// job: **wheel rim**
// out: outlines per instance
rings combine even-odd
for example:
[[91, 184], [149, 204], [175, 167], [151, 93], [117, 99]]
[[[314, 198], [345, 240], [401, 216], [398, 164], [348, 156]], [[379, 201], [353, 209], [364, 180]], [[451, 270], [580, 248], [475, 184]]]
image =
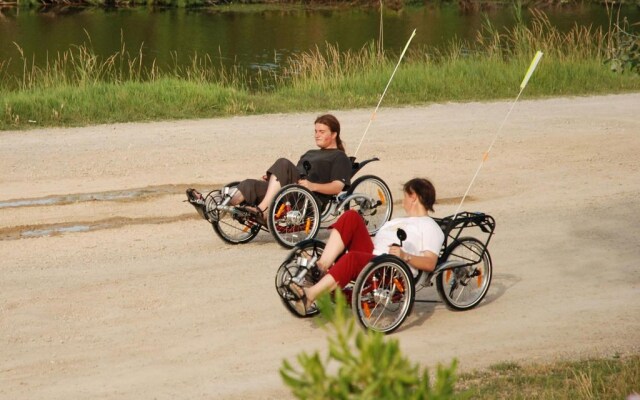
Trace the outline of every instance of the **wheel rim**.
[[[487, 290], [491, 279], [491, 263], [488, 254], [485, 253], [478, 263], [474, 265], [448, 270], [443, 272], [443, 284], [444, 294], [453, 306], [463, 308], [467, 308], [472, 306], [479, 302], [483, 297]], [[475, 242], [469, 241], [463, 241], [452, 252], [446, 260], [458, 260], [462, 261], [477, 260], [482, 253], [483, 249], [481, 245]]]
[[[323, 244], [314, 242], [293, 250], [279, 268], [276, 274], [276, 289], [286, 307], [292, 312], [299, 315], [296, 310], [295, 305], [296, 300], [290, 297], [287, 287], [292, 278], [298, 275], [302, 268], [300, 262], [301, 257], [309, 260], [314, 257], [320, 258], [324, 248]], [[299, 283], [303, 287], [312, 287], [321, 277], [315, 274], [310, 270]], [[318, 311], [314, 309], [308, 312], [307, 316], [315, 315]]]
[[293, 246], [303, 240], [314, 237], [318, 229], [320, 222], [318, 204], [311, 194], [297, 188], [285, 191], [275, 199], [273, 210], [270, 214], [270, 230], [284, 245]]
[[[363, 195], [363, 196], [350, 201], [347, 208], [358, 211], [363, 217], [367, 224], [367, 229], [371, 235], [375, 234], [381, 227], [386, 222], [390, 219], [392, 210], [392, 198], [390, 193], [386, 186], [377, 179], [371, 178], [362, 180], [353, 190], [353, 193]], [[371, 205], [370, 198], [376, 203]]]
[[357, 299], [359, 318], [365, 327], [376, 331], [385, 332], [391, 331], [401, 324], [411, 305], [411, 294], [412, 288], [410, 278], [402, 268], [392, 263], [382, 263], [368, 272], [359, 291], [355, 295]]
[[221, 213], [218, 221], [214, 222], [214, 226], [219, 234], [229, 241], [232, 242], [238, 243], [250, 240], [257, 235], [260, 226], [251, 221], [238, 218], [230, 212], [224, 212], [226, 213]]

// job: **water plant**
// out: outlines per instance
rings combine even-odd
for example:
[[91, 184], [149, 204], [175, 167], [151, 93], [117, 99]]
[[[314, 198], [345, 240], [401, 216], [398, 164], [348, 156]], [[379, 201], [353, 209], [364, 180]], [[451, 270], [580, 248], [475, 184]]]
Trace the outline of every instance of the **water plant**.
[[[5, 111], [0, 117], [0, 129], [86, 124], [142, 120], [210, 117], [229, 115], [365, 107], [373, 107], [394, 66], [398, 56], [392, 51], [381, 52], [377, 42], [372, 41], [358, 50], [343, 50], [329, 43], [295, 55], [284, 61], [282, 68], [252, 75], [238, 66], [229, 68], [214, 62], [215, 56], [194, 53], [186, 64], [179, 64], [176, 54], [171, 65], [161, 66], [154, 62], [143, 62], [144, 53], [141, 48], [129, 51], [121, 34], [121, 47], [108, 57], [100, 57], [93, 51], [90, 37], [81, 45], [74, 46], [47, 59], [45, 65], [39, 65], [17, 45], [21, 74], [7, 74], [8, 61], [0, 62], [0, 105]], [[385, 105], [418, 104], [433, 102], [511, 98], [534, 53], [540, 49], [545, 55], [534, 84], [528, 88], [528, 96], [576, 95], [640, 90], [638, 36], [633, 33], [634, 25], [618, 31], [615, 25], [607, 31], [577, 26], [564, 34], [555, 28], [542, 12], [534, 11], [528, 25], [521, 21], [511, 29], [500, 29], [486, 22], [472, 42], [453, 40], [443, 47], [411, 46], [385, 98]], [[611, 73], [612, 69], [624, 74]]]

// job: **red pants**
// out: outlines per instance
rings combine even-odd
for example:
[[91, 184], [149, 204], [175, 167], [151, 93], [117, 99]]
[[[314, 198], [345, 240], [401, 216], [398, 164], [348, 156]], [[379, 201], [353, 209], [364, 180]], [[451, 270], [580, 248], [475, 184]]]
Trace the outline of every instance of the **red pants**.
[[348, 252], [336, 260], [335, 264], [329, 269], [328, 273], [333, 277], [340, 287], [345, 287], [350, 281], [355, 280], [358, 275], [367, 264], [373, 257], [373, 252], [374, 246], [363, 219], [356, 211], [350, 210], [342, 214], [336, 222], [330, 226], [340, 233], [341, 238]]

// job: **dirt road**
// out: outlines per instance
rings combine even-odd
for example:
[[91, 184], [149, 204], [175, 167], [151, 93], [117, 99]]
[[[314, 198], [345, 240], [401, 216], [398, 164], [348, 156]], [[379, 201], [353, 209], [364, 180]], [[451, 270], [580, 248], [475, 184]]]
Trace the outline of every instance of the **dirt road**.
[[[138, 124], [126, 124], [0, 133], [0, 399], [281, 398], [290, 396], [277, 374], [284, 358], [293, 359], [300, 351], [326, 350], [326, 334], [310, 320], [296, 320], [282, 307], [273, 287], [275, 270], [286, 254], [267, 233], [242, 246], [225, 245], [183, 199], [185, 187], [211, 188], [242, 177], [258, 177], [278, 155], [295, 159], [312, 145], [313, 113]], [[419, 303], [401, 329], [393, 335], [412, 359], [430, 367], [457, 357], [464, 371], [502, 361], [531, 362], [638, 353], [640, 344], [640, 94], [520, 102], [515, 107], [478, 178], [463, 209], [493, 214], [498, 227], [490, 248], [496, 273], [487, 298], [477, 309], [460, 313], [450, 311], [441, 303]], [[358, 154], [358, 158], [380, 157], [382, 161], [368, 165], [363, 172], [381, 176], [400, 200], [402, 182], [417, 175], [433, 179], [441, 202], [436, 208], [436, 217], [452, 214], [511, 103], [492, 102], [381, 109]], [[354, 152], [370, 117], [370, 110], [334, 111], [342, 122], [348, 153]], [[418, 292], [418, 299], [437, 299], [434, 288]], [[395, 215], [403, 214], [398, 203]]]

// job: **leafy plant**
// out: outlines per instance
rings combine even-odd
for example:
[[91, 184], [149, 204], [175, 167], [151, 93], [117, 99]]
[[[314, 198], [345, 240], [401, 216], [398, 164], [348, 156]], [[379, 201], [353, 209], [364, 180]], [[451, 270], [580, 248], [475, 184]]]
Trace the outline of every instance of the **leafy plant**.
[[334, 304], [327, 294], [318, 300], [321, 316], [327, 323], [323, 326], [329, 335], [329, 352], [325, 360], [316, 352], [312, 354], [302, 353], [296, 358], [301, 368], [297, 369], [285, 359], [280, 372], [285, 383], [298, 399], [446, 399], [463, 397], [453, 392], [456, 379], [455, 371], [457, 366], [455, 359], [449, 367], [438, 366], [433, 385], [427, 368], [422, 370], [418, 364], [413, 364], [402, 353], [397, 340], [388, 338], [379, 332], [363, 331], [356, 327], [351, 313], [341, 292], [337, 290]]
[[610, 65], [611, 71], [621, 73], [628, 72], [640, 74], [640, 36], [634, 34], [631, 29], [635, 26], [640, 26], [640, 23], [630, 24], [625, 16], [620, 22], [620, 9], [614, 23], [612, 10], [608, 10], [610, 16], [610, 23], [608, 36], [607, 51], [609, 57], [604, 61]]
[[621, 24], [617, 22], [614, 26], [613, 31], [610, 31], [609, 52], [609, 58], [605, 61], [610, 64], [610, 69], [614, 72], [622, 73], [629, 72], [640, 74], [640, 36], [628, 32], [630, 25], [625, 17]]

